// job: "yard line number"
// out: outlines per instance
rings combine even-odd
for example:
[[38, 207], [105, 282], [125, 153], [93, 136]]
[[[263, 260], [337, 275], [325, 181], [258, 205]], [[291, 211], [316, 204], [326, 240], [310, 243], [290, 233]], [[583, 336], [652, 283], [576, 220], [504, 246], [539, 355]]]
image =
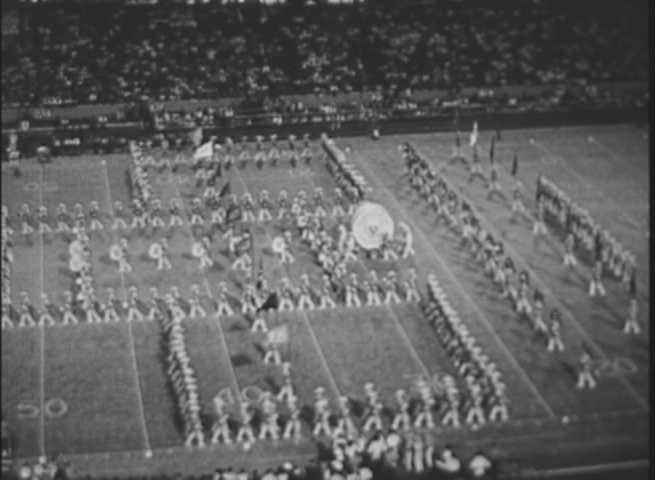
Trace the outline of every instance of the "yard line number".
[[[250, 385], [243, 387], [240, 393], [242, 399], [252, 403], [260, 403], [263, 399], [265, 391], [256, 385]], [[227, 404], [230, 405], [236, 403], [234, 393], [232, 387], [225, 387], [216, 394]]]
[[[65, 401], [59, 398], [52, 398], [43, 404], [43, 412], [46, 417], [51, 418], [59, 418], [64, 416], [68, 411], [68, 407]], [[31, 403], [25, 402], [17, 404], [17, 417], [20, 419], [28, 419], [37, 418], [40, 413], [40, 408]]]

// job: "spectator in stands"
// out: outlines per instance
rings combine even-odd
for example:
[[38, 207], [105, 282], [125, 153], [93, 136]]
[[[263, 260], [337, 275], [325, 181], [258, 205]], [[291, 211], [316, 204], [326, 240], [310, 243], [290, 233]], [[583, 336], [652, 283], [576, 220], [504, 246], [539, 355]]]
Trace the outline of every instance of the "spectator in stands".
[[442, 474], [446, 478], [456, 478], [461, 471], [461, 461], [457, 458], [449, 445], [446, 445], [443, 450], [440, 458], [435, 459], [434, 463], [436, 470]]
[[[129, 5], [99, 4], [84, 12], [68, 4], [29, 4], [22, 10], [27, 18], [22, 32], [2, 54], [2, 104], [57, 105], [65, 103], [108, 103], [244, 96], [279, 113], [288, 107], [275, 100], [285, 93], [331, 94], [356, 90], [382, 91], [387, 98], [398, 98], [400, 109], [412, 108], [405, 92], [427, 88], [454, 90], [471, 85], [479, 89], [479, 99], [493, 97], [495, 85], [577, 83], [577, 98], [598, 100], [601, 95], [589, 82], [648, 79], [648, 21], [634, 5], [604, 4], [583, 0], [573, 9], [568, 3], [532, 1], [527, 3], [507, 1], [488, 6], [455, 2], [408, 5], [395, 2], [371, 2], [346, 8], [320, 5], [309, 8], [222, 5], [218, 2], [190, 7], [173, 3], [140, 8], [137, 16]], [[212, 117], [218, 112], [204, 111], [200, 118]]]
[[467, 469], [471, 477], [475, 479], [490, 478], [493, 466], [491, 460], [484, 455], [481, 451], [477, 451], [469, 461]]

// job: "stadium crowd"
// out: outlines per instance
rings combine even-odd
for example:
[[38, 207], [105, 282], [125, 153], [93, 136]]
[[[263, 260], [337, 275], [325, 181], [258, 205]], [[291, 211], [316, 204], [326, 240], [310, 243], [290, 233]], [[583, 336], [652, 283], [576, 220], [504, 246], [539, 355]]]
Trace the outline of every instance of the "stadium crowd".
[[498, 464], [481, 451], [477, 451], [467, 459], [460, 459], [451, 446], [447, 445], [438, 453], [433, 444], [420, 437], [404, 438], [393, 432], [386, 436], [378, 435], [367, 443], [356, 443], [336, 446], [324, 459], [305, 466], [300, 466], [291, 461], [286, 461], [277, 467], [260, 470], [248, 470], [231, 466], [216, 468], [214, 472], [195, 475], [176, 473], [140, 476], [105, 477], [77, 474], [74, 463], [62, 456], [50, 459], [42, 457], [33, 462], [22, 462], [14, 468], [3, 471], [3, 478], [22, 480], [66, 480], [70, 478], [78, 478], [84, 480], [107, 480], [111, 478], [127, 480], [344, 480], [371, 480], [386, 479], [409, 480], [467, 480], [495, 478], [499, 470]]
[[246, 97], [274, 105], [280, 94], [331, 93], [382, 89], [395, 92], [429, 88], [453, 90], [472, 85], [481, 88], [515, 84], [528, 85], [642, 80], [648, 69], [647, 21], [633, 2], [615, 4], [584, 1], [575, 3], [507, 0], [490, 7], [483, 2], [409, 2], [367, 2], [350, 6], [316, 6], [306, 9], [284, 6], [206, 4], [191, 7], [160, 2], [152, 7], [94, 3], [92, 9], [70, 4], [45, 4], [22, 9], [21, 31], [4, 50], [2, 62], [2, 104], [33, 105], [75, 103], [108, 103], [230, 97]]

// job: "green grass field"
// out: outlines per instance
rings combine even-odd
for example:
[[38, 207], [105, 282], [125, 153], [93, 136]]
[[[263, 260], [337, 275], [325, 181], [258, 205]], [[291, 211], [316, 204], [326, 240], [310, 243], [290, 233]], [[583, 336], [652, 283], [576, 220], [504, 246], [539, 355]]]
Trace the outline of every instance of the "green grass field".
[[[641, 336], [628, 338], [621, 333], [628, 297], [619, 285], [607, 279], [608, 295], [600, 300], [586, 297], [590, 267], [580, 264], [574, 274], [566, 274], [561, 263], [562, 243], [553, 236], [533, 244], [530, 221], [510, 223], [509, 201], [487, 200], [484, 185], [468, 182], [463, 165], [444, 166], [446, 176], [479, 211], [494, 235], [503, 237], [511, 255], [546, 295], [546, 307], [559, 306], [563, 313], [564, 353], [550, 355], [482, 274], [454, 234], [438, 222], [409, 185], [397, 145], [407, 140], [436, 166], [450, 156], [454, 134], [388, 135], [376, 142], [364, 137], [335, 139], [374, 188], [370, 198], [384, 205], [396, 221], [403, 220], [413, 229], [416, 257], [394, 266], [401, 271], [414, 266], [424, 287], [426, 274], [436, 273], [452, 304], [489, 357], [497, 364], [508, 384], [512, 420], [508, 425], [483, 427], [480, 431], [437, 431], [438, 443], [449, 441], [467, 451], [482, 445], [504, 458], [528, 457], [536, 450], [553, 452], [563, 465], [567, 454], [588, 462], [646, 456], [649, 382], [649, 239], [648, 143], [637, 128], [627, 125], [507, 131], [496, 145], [496, 161], [502, 164], [501, 183], [509, 193], [509, 171], [514, 151], [520, 160], [518, 174], [532, 202], [537, 174], [546, 174], [638, 257]], [[258, 442], [250, 453], [231, 446], [184, 453], [160, 357], [160, 337], [157, 323], [121, 324], [2, 330], [2, 409], [15, 433], [16, 455], [22, 457], [61, 453], [72, 456], [81, 471], [171, 471], [171, 451], [187, 456], [189, 471], [215, 468], [217, 463], [258, 465], [295, 455], [302, 459], [312, 451], [312, 442], [267, 444]], [[363, 399], [363, 382], [374, 381], [388, 405], [394, 390], [408, 387], [415, 376], [424, 373], [452, 373], [453, 369], [417, 304], [275, 315], [268, 323], [289, 322], [291, 341], [283, 355], [292, 362], [292, 375], [302, 403], [310, 404], [314, 388], [323, 384], [333, 400], [339, 393]], [[187, 321], [187, 347], [198, 376], [203, 409], [212, 416], [212, 398], [220, 391], [232, 393], [236, 414], [239, 390], [255, 396], [259, 390], [277, 390], [282, 375], [275, 367], [263, 365], [259, 341], [240, 314], [217, 322], [212, 316]], [[127, 155], [97, 157], [59, 158], [42, 170], [30, 161], [18, 179], [2, 171], [2, 201], [13, 213], [23, 202], [47, 205], [52, 213], [58, 203], [99, 201], [102, 211], [110, 212], [110, 201], [129, 199], [124, 177]], [[154, 238], [130, 235], [134, 271], [122, 278], [106, 253], [118, 237], [107, 231], [92, 236], [93, 273], [100, 298], [110, 286], [121, 296], [125, 288], [135, 284], [147, 298], [150, 284], [163, 290], [175, 284], [186, 295], [193, 284], [212, 287], [225, 278], [236, 285], [243, 279], [229, 268], [228, 259], [217, 249], [218, 265], [203, 275], [190, 255], [191, 231], [181, 229], [169, 239], [173, 271], [160, 273], [144, 254]], [[35, 236], [32, 244], [16, 241], [11, 282], [13, 297], [24, 289], [35, 301], [43, 290], [59, 303], [71, 280], [67, 268], [67, 244], [59, 236], [44, 244]], [[284, 166], [229, 171], [233, 193], [288, 190], [289, 194], [322, 186], [327, 193], [336, 185], [322, 163], [292, 171]], [[285, 271], [277, 263], [270, 249], [270, 240], [280, 229], [256, 227], [254, 234], [269, 282], [284, 275], [297, 279], [302, 272], [318, 273], [306, 252], [297, 254], [297, 262]], [[599, 387], [593, 392], [575, 390], [575, 367], [582, 341], [590, 345], [601, 368]], [[168, 173], [151, 178], [156, 192], [163, 200], [176, 195], [188, 199], [196, 192], [189, 172], [174, 176]], [[481, 131], [480, 141], [483, 160], [492, 132]], [[355, 266], [357, 270], [379, 266], [367, 261]], [[145, 461], [143, 451], [154, 450], [153, 458]]]

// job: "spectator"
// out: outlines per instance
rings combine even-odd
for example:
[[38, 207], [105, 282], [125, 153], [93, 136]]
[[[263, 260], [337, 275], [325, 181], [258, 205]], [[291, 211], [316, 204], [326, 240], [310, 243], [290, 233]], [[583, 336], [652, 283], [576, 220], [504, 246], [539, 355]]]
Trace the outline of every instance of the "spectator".
[[461, 462], [454, 454], [450, 446], [446, 445], [441, 455], [441, 457], [436, 459], [434, 463], [437, 470], [446, 478], [455, 478], [461, 471]]
[[477, 451], [471, 459], [468, 464], [468, 470], [472, 478], [477, 479], [488, 478], [493, 466], [491, 461], [480, 451]]

